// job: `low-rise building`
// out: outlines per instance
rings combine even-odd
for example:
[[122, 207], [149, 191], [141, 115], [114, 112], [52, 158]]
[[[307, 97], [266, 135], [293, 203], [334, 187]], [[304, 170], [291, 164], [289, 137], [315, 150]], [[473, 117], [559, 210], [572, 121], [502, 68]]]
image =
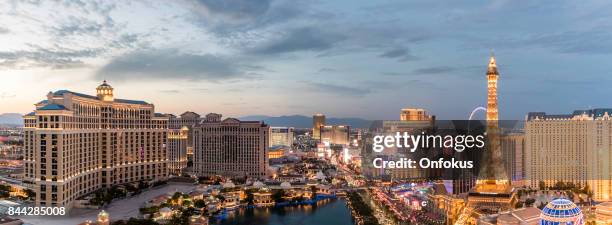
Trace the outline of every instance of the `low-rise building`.
[[502, 213], [497, 217], [497, 225], [535, 225], [539, 224], [541, 211], [537, 208], [533, 207], [523, 208], [514, 210], [510, 212]]
[[272, 193], [269, 191], [263, 191], [261, 192], [257, 192], [253, 193], [253, 197], [254, 201], [253, 201], [256, 206], [273, 206], [275, 203], [273, 199], [272, 198]]
[[612, 202], [604, 202], [597, 205], [595, 210], [596, 214], [596, 221], [597, 225], [607, 225], [612, 224]]

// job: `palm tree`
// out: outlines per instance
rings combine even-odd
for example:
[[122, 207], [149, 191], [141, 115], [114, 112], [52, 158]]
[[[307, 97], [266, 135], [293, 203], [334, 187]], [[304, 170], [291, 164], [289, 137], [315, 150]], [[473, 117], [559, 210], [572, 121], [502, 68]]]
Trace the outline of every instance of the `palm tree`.
[[311, 186], [311, 199], [315, 199], [316, 197], [317, 187], [315, 186]]

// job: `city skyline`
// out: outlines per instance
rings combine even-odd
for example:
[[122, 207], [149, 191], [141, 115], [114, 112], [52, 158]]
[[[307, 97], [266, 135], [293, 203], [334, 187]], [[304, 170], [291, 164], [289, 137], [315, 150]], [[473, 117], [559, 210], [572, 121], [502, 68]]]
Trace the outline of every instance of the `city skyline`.
[[159, 225], [293, 224], [382, 225], [494, 225], [537, 224], [612, 225], [612, 101], [607, 100], [612, 52], [612, 2], [599, 0], [577, 2], [566, 0], [523, 1], [501, 0], [378, 0], [299, 0], [134, 0], [10, 0], [0, 1], [0, 165], [0, 224]]
[[[553, 113], [609, 106], [604, 98], [608, 84], [606, 60], [612, 50], [606, 17], [601, 12], [611, 6], [605, 2], [592, 2], [575, 5], [569, 2], [530, 2], [499, 1], [458, 3], [389, 1], [382, 3], [371, 3], [366, 1], [334, 2], [305, 1], [295, 5], [285, 1], [236, 1], [231, 4], [187, 0], [170, 3], [140, 1], [131, 3], [107, 2], [45, 2], [31, 3], [16, 1], [0, 5], [0, 40], [5, 44], [0, 49], [0, 75], [4, 77], [0, 95], [1, 113], [28, 113], [35, 101], [47, 92], [63, 89], [84, 93], [105, 79], [120, 91], [119, 95], [155, 103], [160, 112], [178, 114], [185, 111], [218, 112], [231, 117], [254, 115], [310, 115], [320, 112], [332, 117], [357, 117], [367, 119], [396, 119], [398, 110], [405, 107], [424, 107], [440, 119], [464, 119], [474, 108], [487, 104], [483, 95], [487, 58], [492, 48], [496, 52], [500, 73], [500, 119], [524, 119], [528, 111], [543, 111]], [[71, 13], [56, 14], [59, 10]]]

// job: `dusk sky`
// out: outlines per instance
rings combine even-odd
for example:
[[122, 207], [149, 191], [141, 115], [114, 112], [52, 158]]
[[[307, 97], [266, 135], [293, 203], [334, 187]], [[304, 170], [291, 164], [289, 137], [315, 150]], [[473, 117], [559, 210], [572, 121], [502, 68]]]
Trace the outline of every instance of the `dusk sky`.
[[0, 9], [0, 113], [28, 113], [34, 109], [33, 104], [45, 98], [47, 92], [65, 89], [94, 95], [96, 86], [106, 79], [115, 89], [115, 97], [144, 100], [155, 104], [156, 111], [179, 114], [188, 110], [200, 113], [217, 112], [227, 116], [266, 115], [310, 115], [319, 111], [331, 117], [359, 117], [367, 119], [398, 119], [402, 107], [422, 107], [442, 119], [466, 119], [474, 108], [486, 105], [486, 67], [492, 49], [496, 57], [500, 74], [499, 87], [500, 119], [522, 119], [528, 111], [569, 114], [572, 110], [612, 106], [612, 88], [612, 1], [537, 1], [489, 0], [473, 1], [439, 0], [355, 1], [246, 0], [110, 1], [1, 1]]

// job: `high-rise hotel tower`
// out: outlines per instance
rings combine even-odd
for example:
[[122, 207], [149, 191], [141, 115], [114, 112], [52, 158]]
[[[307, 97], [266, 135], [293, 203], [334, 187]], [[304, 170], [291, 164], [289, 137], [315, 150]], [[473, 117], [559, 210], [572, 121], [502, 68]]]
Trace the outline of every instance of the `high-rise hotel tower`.
[[187, 169], [189, 162], [193, 160], [193, 127], [202, 121], [200, 115], [194, 112], [187, 111], [179, 116], [169, 115], [169, 119], [168, 126], [169, 130], [168, 143], [168, 168], [170, 173], [180, 175]]
[[313, 116], [313, 122], [312, 135], [313, 139], [320, 141], [321, 137], [321, 126], [325, 125], [326, 123], [326, 118], [324, 114], [318, 113], [314, 115]]
[[194, 152], [193, 171], [198, 176], [214, 176], [218, 175], [232, 177], [254, 177], [263, 178], [267, 176], [268, 163], [269, 137], [270, 129], [268, 125], [260, 121], [242, 121], [232, 118], [228, 118], [221, 120], [222, 115], [213, 113], [208, 113], [202, 122], [194, 127]]
[[187, 155], [188, 148], [189, 128], [185, 126], [180, 129], [169, 129], [168, 136], [168, 144], [167, 149], [168, 157], [168, 169], [169, 173], [177, 175], [181, 175], [183, 171], [187, 168], [188, 160], [188, 153]]
[[166, 179], [168, 173], [166, 152], [168, 117], [154, 112], [154, 105], [143, 101], [129, 100], [114, 98], [113, 88], [105, 82], [96, 88], [97, 95], [93, 96], [64, 90], [49, 93], [46, 100], [37, 103], [35, 111], [24, 116], [25, 126], [25, 182], [33, 185], [36, 196], [36, 205], [45, 206], [63, 206], [70, 208], [77, 199], [99, 189], [118, 184], [141, 181], [154, 181]]
[[593, 199], [597, 201], [612, 201], [612, 108], [596, 108], [585, 110], [576, 110], [570, 114], [547, 114], [543, 112], [532, 112], [528, 114], [525, 126], [525, 173], [526, 185], [536, 189], [541, 186], [554, 187], [558, 182], [571, 183], [581, 187], [588, 185], [593, 194]]

